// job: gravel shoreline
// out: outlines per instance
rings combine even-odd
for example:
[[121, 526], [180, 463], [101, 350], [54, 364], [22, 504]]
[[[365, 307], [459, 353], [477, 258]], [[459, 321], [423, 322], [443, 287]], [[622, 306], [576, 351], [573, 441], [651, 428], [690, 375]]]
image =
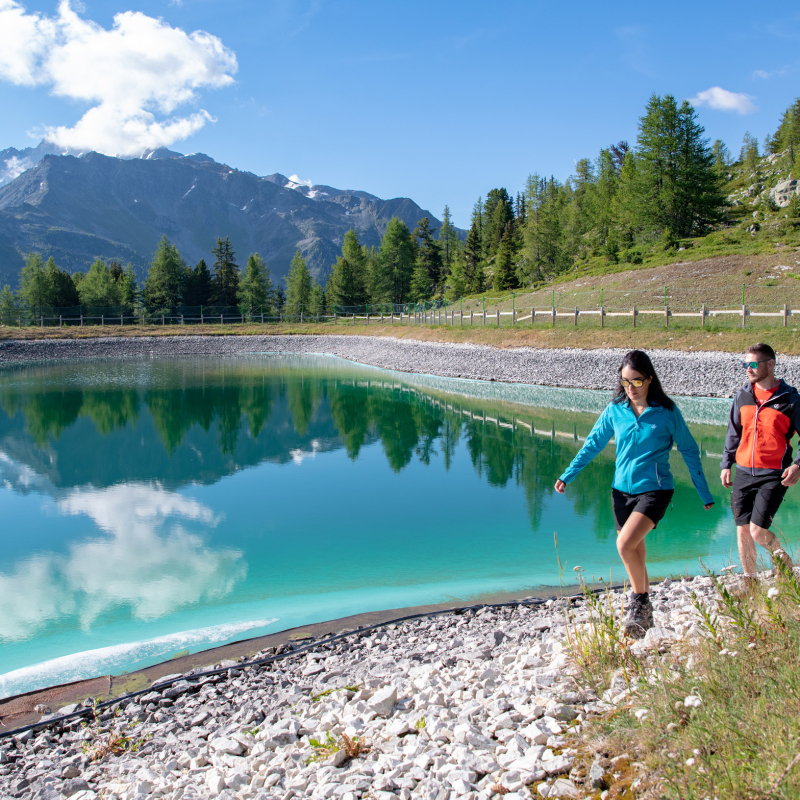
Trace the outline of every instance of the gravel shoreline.
[[[566, 624], [588, 622], [591, 612], [584, 599], [547, 601], [532, 600], [434, 615], [327, 638], [302, 646], [284, 645], [277, 649], [287, 657], [257, 666], [223, 661], [220, 674], [200, 677], [201, 670], [161, 678], [143, 695], [120, 699], [97, 715], [97, 722], [85, 727], [79, 719], [52, 722], [48, 728], [0, 739], [0, 798], [102, 800], [287, 800], [304, 797], [339, 800], [485, 800], [506, 795], [506, 800], [540, 797], [593, 797], [619, 779], [611, 753], [580, 754], [575, 747], [585, 721], [618, 707], [634, 713], [635, 696], [619, 676], [599, 695], [577, 682], [565, 644]], [[709, 577], [665, 582], [651, 588], [656, 627], [631, 648], [634, 655], [645, 659], [699, 633], [691, 594], [710, 604], [714, 590]], [[112, 754], [103, 749], [117, 730], [139, 745], [138, 751]], [[347, 737], [360, 742], [365, 752], [351, 758], [343, 747]], [[613, 607], [619, 609], [621, 592], [612, 593]], [[76, 711], [74, 706], [58, 710], [62, 714]]]
[[[355, 362], [404, 372], [548, 386], [608, 390], [614, 388], [617, 368], [625, 351], [620, 349], [536, 349], [525, 347], [504, 349], [472, 344], [440, 343], [382, 337], [322, 335], [213, 336], [144, 337], [68, 340], [0, 341], [0, 364], [86, 358], [145, 358], [179, 356], [223, 356], [273, 352], [335, 355]], [[652, 350], [651, 357], [667, 392], [679, 395], [715, 397], [732, 396], [745, 380], [740, 355], [720, 352], [691, 352]], [[794, 386], [800, 384], [800, 356], [786, 356], [779, 359], [778, 374]]]

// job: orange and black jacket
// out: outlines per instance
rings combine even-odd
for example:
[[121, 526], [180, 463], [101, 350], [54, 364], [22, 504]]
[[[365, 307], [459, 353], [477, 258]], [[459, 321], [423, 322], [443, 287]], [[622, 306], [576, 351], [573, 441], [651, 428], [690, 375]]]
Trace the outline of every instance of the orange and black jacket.
[[[780, 473], [792, 464], [791, 438], [800, 428], [800, 395], [797, 390], [781, 380], [778, 387], [769, 399], [759, 407], [751, 384], [745, 385], [735, 396], [730, 416], [721, 468], [730, 469], [733, 464], [754, 476]], [[800, 453], [795, 461], [800, 466]]]

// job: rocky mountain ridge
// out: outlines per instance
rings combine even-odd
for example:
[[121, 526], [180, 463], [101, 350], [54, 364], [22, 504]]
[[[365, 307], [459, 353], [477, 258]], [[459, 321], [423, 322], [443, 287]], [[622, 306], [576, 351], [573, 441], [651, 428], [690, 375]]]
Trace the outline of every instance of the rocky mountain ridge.
[[76, 155], [54, 154], [45, 144], [30, 151], [0, 151], [0, 166], [38, 158], [38, 162], [0, 186], [0, 282], [16, 286], [25, 254], [33, 250], [54, 258], [59, 266], [69, 272], [85, 271], [96, 258], [131, 262], [142, 279], [162, 234], [174, 241], [185, 260], [192, 266], [203, 257], [211, 264], [210, 251], [217, 237], [229, 236], [241, 265], [252, 251], [261, 253], [275, 278], [285, 276], [294, 251], [300, 250], [317, 280], [325, 281], [348, 229], [355, 228], [362, 244], [378, 246], [389, 220], [396, 215], [412, 229], [420, 218], [427, 216], [435, 228], [441, 224], [435, 216], [408, 198], [381, 199], [364, 191], [340, 190], [326, 185], [310, 186], [277, 173], [264, 177], [231, 168], [201, 153], [185, 155], [161, 148], [133, 160], [106, 156], [93, 152]]

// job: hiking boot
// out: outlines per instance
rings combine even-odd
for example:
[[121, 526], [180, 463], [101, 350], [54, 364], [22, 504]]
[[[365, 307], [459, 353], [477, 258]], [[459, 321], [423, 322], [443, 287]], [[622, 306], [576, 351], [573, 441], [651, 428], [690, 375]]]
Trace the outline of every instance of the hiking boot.
[[731, 585], [728, 590], [730, 595], [735, 598], [749, 598], [754, 595], [759, 585], [759, 581], [756, 577], [748, 575], [742, 575], [738, 583]]
[[628, 613], [623, 622], [624, 633], [629, 637], [633, 639], [642, 639], [645, 635], [647, 630], [654, 626], [653, 617], [653, 608], [649, 598], [645, 601], [635, 597], [631, 602]]

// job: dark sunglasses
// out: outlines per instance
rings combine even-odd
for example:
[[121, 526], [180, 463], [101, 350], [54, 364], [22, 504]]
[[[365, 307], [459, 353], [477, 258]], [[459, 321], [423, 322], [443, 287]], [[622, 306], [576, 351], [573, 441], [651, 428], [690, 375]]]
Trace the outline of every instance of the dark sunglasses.
[[743, 368], [747, 368], [755, 370], [757, 369], [759, 364], [768, 362], [773, 359], [766, 359], [758, 361], [742, 361]]
[[631, 385], [636, 388], [639, 388], [645, 383], [646, 379], [636, 379], [630, 380], [624, 379], [620, 379], [620, 383], [623, 388], [627, 388]]

